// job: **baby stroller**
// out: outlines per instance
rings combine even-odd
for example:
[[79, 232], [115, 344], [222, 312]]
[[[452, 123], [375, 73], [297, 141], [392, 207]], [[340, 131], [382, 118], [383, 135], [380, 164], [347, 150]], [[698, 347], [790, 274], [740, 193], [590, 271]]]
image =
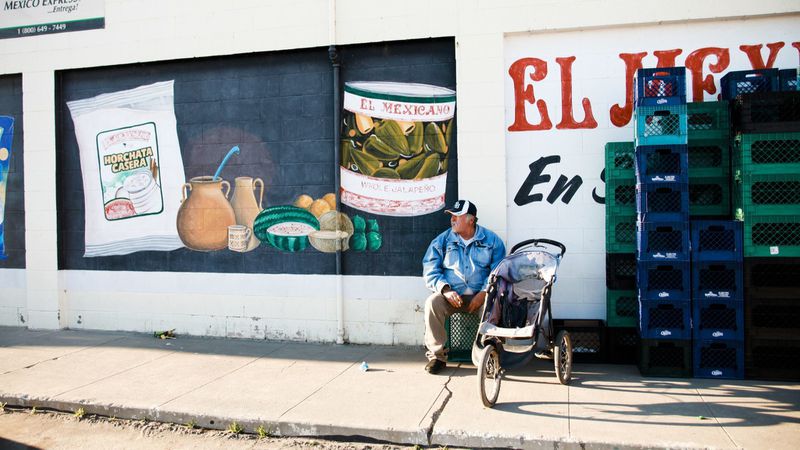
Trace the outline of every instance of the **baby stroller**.
[[546, 239], [530, 239], [517, 244], [490, 274], [488, 292], [480, 318], [480, 324], [472, 351], [472, 361], [478, 368], [478, 391], [483, 404], [491, 408], [497, 400], [504, 371], [508, 368], [527, 364], [534, 355], [547, 358], [553, 356], [556, 375], [560, 383], [568, 384], [571, 378], [572, 362], [572, 346], [569, 333], [564, 329], [553, 340], [553, 331], [550, 298], [558, 266], [567, 249], [562, 243]]

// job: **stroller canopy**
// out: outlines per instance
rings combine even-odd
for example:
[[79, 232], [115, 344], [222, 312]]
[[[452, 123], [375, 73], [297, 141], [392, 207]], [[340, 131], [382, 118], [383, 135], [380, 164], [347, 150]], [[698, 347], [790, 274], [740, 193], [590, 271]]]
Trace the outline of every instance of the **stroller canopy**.
[[504, 258], [492, 273], [506, 282], [505, 283], [513, 285], [514, 293], [519, 297], [531, 300], [538, 300], [545, 285], [551, 281], [555, 275], [558, 267], [559, 258], [544, 250], [528, 250], [514, 253]]

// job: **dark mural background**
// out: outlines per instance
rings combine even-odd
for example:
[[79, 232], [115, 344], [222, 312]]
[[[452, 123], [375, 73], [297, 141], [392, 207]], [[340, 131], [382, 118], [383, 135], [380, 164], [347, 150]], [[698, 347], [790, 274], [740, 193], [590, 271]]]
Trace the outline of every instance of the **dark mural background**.
[[0, 115], [14, 116], [14, 135], [12, 144], [5, 203], [4, 223], [5, 245], [7, 259], [0, 261], [0, 268], [25, 268], [26, 264], [25, 253], [25, 225], [24, 202], [24, 168], [22, 98], [22, 75], [6, 75], [0, 77]]
[[[168, 252], [140, 252], [122, 256], [84, 258], [84, 201], [79, 153], [72, 122], [66, 102], [161, 81], [174, 79], [177, 128], [187, 180], [195, 176], [212, 175], [230, 147], [238, 144], [242, 152], [230, 160], [221, 176], [233, 184], [234, 177], [247, 176], [264, 179], [265, 188], [263, 207], [290, 204], [302, 193], [317, 199], [335, 190], [334, 117], [332, 70], [327, 48], [312, 49], [64, 71], [57, 74], [58, 130], [57, 140], [57, 176], [59, 269], [318, 274], [335, 274], [335, 255], [322, 253], [309, 246], [304, 252], [285, 253], [264, 242], [255, 250], [244, 254], [227, 250], [200, 252], [184, 249]], [[433, 84], [455, 90], [455, 58], [453, 38], [423, 40], [338, 47], [341, 63], [341, 81], [389, 81]], [[356, 214], [379, 222], [384, 244], [376, 251], [342, 253], [342, 272], [355, 275], [420, 275], [422, 257], [430, 240], [449, 225], [448, 217], [440, 211], [423, 216], [404, 218], [370, 215], [343, 205], [342, 212], [351, 217]], [[449, 158], [446, 203], [452, 203], [457, 197], [457, 151], [454, 136]]]

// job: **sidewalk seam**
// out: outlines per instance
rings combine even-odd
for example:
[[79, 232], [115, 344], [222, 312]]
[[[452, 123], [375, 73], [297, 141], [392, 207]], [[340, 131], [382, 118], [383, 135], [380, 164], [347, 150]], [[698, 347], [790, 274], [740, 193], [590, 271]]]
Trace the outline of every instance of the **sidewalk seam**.
[[[327, 381], [301, 400], [286, 410], [277, 417], [276, 421], [278, 421], [292, 410], [307, 400], [318, 392], [324, 388], [329, 384], [342, 375], [355, 365], [360, 363], [356, 361], [352, 363], [345, 368], [333, 377]], [[375, 352], [375, 349], [372, 349], [364, 355], [364, 360], [369, 359], [368, 356]]]
[[114, 342], [118, 340], [123, 339], [123, 337], [118, 337], [113, 339], [112, 339], [93, 346], [86, 346], [70, 352], [66, 353], [50, 358], [42, 360], [21, 368], [11, 370], [4, 372], [0, 375], [5, 375], [17, 371], [25, 369], [29, 369], [41, 364], [81, 352], [90, 349], [96, 348], [109, 343]]
[[717, 423], [728, 438], [735, 448], [744, 448], [739, 446], [732, 437], [727, 431], [723, 424], [720, 423], [719, 420], [714, 413], [711, 407], [705, 400], [703, 396], [697, 388], [694, 389], [706, 407], [709, 412], [709, 415], [714, 418], [715, 422]]
[[158, 410], [169, 403], [198, 390], [233, 373], [234, 373], [250, 365], [272, 353], [273, 353], [286, 346], [285, 344], [263, 354], [252, 360], [244, 364], [217, 377], [178, 395], [156, 406], [154, 409]]

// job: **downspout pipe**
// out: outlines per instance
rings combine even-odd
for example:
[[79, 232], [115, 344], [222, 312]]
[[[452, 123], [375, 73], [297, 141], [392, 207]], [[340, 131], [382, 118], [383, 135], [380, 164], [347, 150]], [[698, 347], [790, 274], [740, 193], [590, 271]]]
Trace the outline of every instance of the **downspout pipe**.
[[[340, 149], [341, 129], [340, 68], [340, 61], [336, 46], [336, 32], [335, 27], [336, 7], [335, 0], [329, 0], [329, 42], [328, 55], [332, 66], [333, 114], [333, 128], [334, 180], [336, 203], [336, 212], [341, 211], [340, 186]], [[344, 312], [342, 258], [342, 249], [337, 249], [335, 256], [336, 284], [336, 297], [337, 329], [336, 344], [345, 344]], [[336, 220], [336, 230], [338, 235], [339, 227], [339, 220]]]

